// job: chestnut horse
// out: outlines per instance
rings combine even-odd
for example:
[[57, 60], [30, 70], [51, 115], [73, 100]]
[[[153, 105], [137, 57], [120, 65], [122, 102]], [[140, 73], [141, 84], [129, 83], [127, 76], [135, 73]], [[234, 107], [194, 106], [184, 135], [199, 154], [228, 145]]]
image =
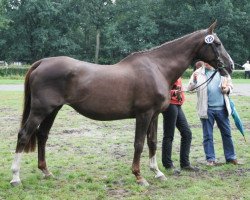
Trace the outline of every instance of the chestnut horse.
[[13, 178], [11, 182], [12, 186], [22, 183], [19, 176], [21, 156], [24, 151], [29, 152], [35, 150], [36, 142], [38, 145], [38, 167], [43, 173], [47, 177], [52, 175], [47, 168], [45, 157], [45, 147], [49, 132], [53, 124], [55, 117], [64, 104], [69, 105], [81, 114], [95, 120], [115, 120], [131, 118], [136, 118], [136, 123], [134, 145], [134, 156], [132, 166], [132, 171], [136, 178], [138, 184], [143, 185], [149, 185], [140, 173], [140, 159], [146, 137], [149, 150], [149, 167], [155, 174], [155, 178], [162, 180], [166, 179], [165, 175], [159, 170], [156, 160], [157, 132], [157, 124], [158, 114], [168, 107], [170, 98], [169, 93], [171, 86], [183, 73], [194, 60], [199, 59], [204, 61], [219, 69], [222, 75], [226, 75], [226, 71], [231, 73], [234, 65], [232, 60], [214, 31], [216, 21], [209, 28], [197, 31], [175, 40], [163, 44], [159, 46], [146, 51], [133, 53], [116, 64], [112, 65], [101, 65], [93, 64], [66, 57], [54, 57], [42, 59], [34, 63], [27, 73], [25, 80], [25, 88], [24, 107], [20, 131], [19, 130], [15, 156], [12, 166]]

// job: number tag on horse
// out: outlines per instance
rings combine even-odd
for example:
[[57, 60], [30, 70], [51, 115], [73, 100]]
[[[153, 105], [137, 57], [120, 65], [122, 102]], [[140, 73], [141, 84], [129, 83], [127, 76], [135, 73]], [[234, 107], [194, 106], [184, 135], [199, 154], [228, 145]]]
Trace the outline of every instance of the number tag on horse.
[[214, 36], [212, 35], [208, 35], [205, 37], [205, 41], [208, 45], [209, 44], [213, 43], [214, 39]]

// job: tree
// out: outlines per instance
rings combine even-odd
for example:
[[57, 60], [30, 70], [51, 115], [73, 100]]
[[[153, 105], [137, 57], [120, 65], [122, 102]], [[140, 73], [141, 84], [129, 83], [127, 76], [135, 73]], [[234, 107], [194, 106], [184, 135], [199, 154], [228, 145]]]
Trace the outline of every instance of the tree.
[[5, 4], [4, 0], [0, 0], [0, 29], [8, 28], [7, 27], [9, 22], [11, 22], [6, 18], [5, 14], [6, 16], [6, 13], [4, 9], [4, 2]]
[[[112, 12], [113, 2], [110, 0], [97, 0], [93, 1], [83, 0], [79, 0], [75, 2], [79, 7], [80, 23], [80, 25], [81, 29], [86, 33], [86, 37], [91, 41], [95, 40], [95, 55], [94, 62], [98, 64], [101, 41], [101, 35], [104, 27], [112, 18]], [[94, 35], [93, 31], [95, 31]]]
[[[6, 3], [2, 0], [0, 0], [0, 33], [6, 31], [8, 28], [8, 26], [10, 22], [11, 21], [7, 19], [6, 16], [6, 12], [4, 8], [4, 5]], [[6, 44], [6, 40], [1, 34], [0, 41], [0, 48]], [[5, 56], [0, 53], [0, 60], [5, 60]], [[1, 53], [1, 49], [0, 51]]]
[[[208, 27], [212, 22], [213, 20], [218, 19], [218, 26], [215, 32], [218, 34], [229, 53], [236, 62], [237, 63], [241, 63], [245, 61], [249, 55], [250, 47], [249, 35], [250, 23], [249, 14], [247, 14], [247, 8], [249, 11], [250, 2], [246, 0], [242, 1], [224, 0], [219, 0], [207, 1], [201, 0], [195, 1], [189, 0], [184, 2], [179, 0], [174, 3], [173, 5], [169, 6], [171, 1], [169, 0], [164, 0], [159, 8], [160, 15], [158, 18], [157, 23], [160, 23], [159, 27], [168, 27], [167, 31], [171, 39], [171, 37], [175, 38], [200, 29]], [[160, 30], [160, 32], [164, 32], [164, 30]]]
[[18, 60], [30, 63], [41, 58], [51, 56], [66, 55], [83, 60], [108, 64], [117, 62], [132, 52], [139, 51], [153, 47], [200, 29], [206, 28], [211, 24], [214, 19], [218, 19], [218, 26], [216, 32], [219, 36], [232, 57], [237, 63], [242, 63], [249, 59], [250, 43], [250, 39], [249, 34], [250, 30], [250, 4], [249, 0], [189, 0], [185, 1], [179, 0], [174, 1], [170, 0], [118, 0], [114, 1], [110, 0], [20, 0], [0, 0], [0, 45], [0, 58], [13, 61]]
[[8, 17], [12, 20], [7, 33], [2, 33], [6, 39], [5, 52], [7, 48], [7, 52], [5, 55], [6, 59], [23, 61], [29, 63], [44, 57], [62, 55], [70, 55], [79, 50], [79, 46], [74, 41], [70, 33], [75, 29], [73, 17], [66, 10], [68, 9], [66, 0], [60, 3], [56, 1], [44, 0], [23, 0], [21, 1], [11, 1], [6, 4], [6, 8], [8, 12]]
[[158, 32], [158, 28], [156, 24], [154, 19], [155, 15], [154, 8], [158, 1], [148, 0], [140, 0], [136, 1], [128, 0], [120, 0], [116, 2], [114, 8], [113, 19], [108, 22], [105, 27], [104, 44], [101, 52], [107, 59], [103, 62], [109, 62], [114, 63], [118, 61], [126, 56], [132, 52], [144, 50], [152, 47], [158, 44], [157, 39]]

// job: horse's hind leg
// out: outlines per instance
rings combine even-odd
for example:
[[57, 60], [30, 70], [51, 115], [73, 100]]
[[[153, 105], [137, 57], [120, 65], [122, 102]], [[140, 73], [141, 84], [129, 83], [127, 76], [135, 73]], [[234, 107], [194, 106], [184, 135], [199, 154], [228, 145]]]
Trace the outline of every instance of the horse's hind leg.
[[164, 174], [159, 170], [156, 157], [157, 141], [157, 129], [158, 117], [157, 117], [151, 121], [147, 134], [147, 142], [149, 150], [149, 166], [152, 171], [156, 174], [155, 177], [156, 178], [160, 180], [166, 180], [166, 178]]
[[13, 177], [10, 183], [11, 185], [16, 186], [20, 184], [21, 182], [19, 174], [20, 172], [20, 165], [22, 153], [16, 153], [15, 157], [13, 161], [11, 169], [13, 174]]
[[[20, 171], [20, 165], [22, 153], [32, 137], [32, 136], [39, 125], [43, 119], [43, 115], [41, 114], [30, 113], [30, 114], [25, 124], [21, 129], [18, 134], [18, 137], [16, 149], [16, 154], [12, 164], [11, 170], [12, 168], [13, 177], [10, 183], [14, 186], [18, 185], [21, 183], [19, 175]], [[35, 145], [36, 144], [32, 145], [34, 147]]]
[[38, 128], [41, 123], [49, 113], [51, 113], [55, 108], [52, 104], [48, 104], [48, 102], [42, 102], [35, 100], [33, 100], [32, 106], [30, 110], [29, 115], [26, 121], [19, 131], [16, 149], [16, 154], [11, 168], [13, 174], [13, 178], [10, 183], [14, 186], [15, 186], [21, 183], [19, 175], [20, 171], [20, 166], [21, 158], [23, 151], [27, 152], [36, 150], [35, 149], [36, 143], [36, 136], [35, 134]]
[[46, 178], [54, 175], [48, 171], [47, 166], [45, 156], [45, 147], [48, 137], [49, 132], [52, 126], [56, 116], [58, 112], [61, 108], [63, 106], [61, 106], [57, 108], [43, 120], [39, 127], [39, 128], [36, 133], [37, 138], [38, 142], [38, 167], [43, 173], [45, 177]]

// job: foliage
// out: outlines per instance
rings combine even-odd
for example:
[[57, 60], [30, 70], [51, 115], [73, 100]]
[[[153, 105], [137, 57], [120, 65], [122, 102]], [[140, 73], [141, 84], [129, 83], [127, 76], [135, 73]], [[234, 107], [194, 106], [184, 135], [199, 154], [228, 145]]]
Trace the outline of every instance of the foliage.
[[234, 70], [232, 74], [232, 79], [243, 79], [245, 76], [245, 72], [242, 70]]
[[15, 76], [24, 77], [29, 68], [27, 67], [8, 67], [3, 68], [0, 68], [0, 77], [13, 77]]
[[6, 29], [8, 27], [8, 23], [11, 21], [6, 18], [6, 13], [4, 9], [4, 4], [7, 2], [4, 0], [0, 0], [0, 29]]
[[20, 61], [30, 63], [44, 57], [67, 55], [75, 58], [92, 62], [97, 61], [104, 64], [111, 64], [116, 62], [133, 52], [150, 48], [161, 44], [197, 30], [207, 28], [215, 18], [218, 20], [218, 27], [216, 31], [228, 51], [235, 62], [241, 65], [249, 58], [250, 50], [250, 17], [249, 13], [250, 7], [250, 1], [246, 0], [218, 0], [208, 1], [202, 0], [194, 1], [189, 0], [185, 1], [179, 0], [174, 1], [170, 0], [118, 0], [114, 1], [108, 0], [85, 1], [79, 0], [0, 0], [0, 60], [13, 61]]
[[[232, 74], [231, 75], [232, 79], [244, 79], [245, 75], [245, 74], [244, 70], [234, 70]], [[187, 79], [189, 79], [191, 76], [193, 72], [193, 70], [191, 69], [186, 70], [183, 74], [182, 77], [182, 78]]]

